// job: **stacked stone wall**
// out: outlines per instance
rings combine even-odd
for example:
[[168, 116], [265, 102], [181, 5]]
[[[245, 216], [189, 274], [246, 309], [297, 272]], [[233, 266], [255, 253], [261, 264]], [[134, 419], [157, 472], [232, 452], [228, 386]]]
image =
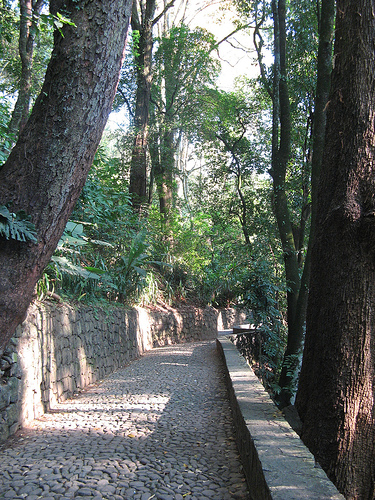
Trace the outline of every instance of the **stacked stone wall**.
[[83, 306], [75, 307], [65, 304], [54, 305], [43, 303], [34, 303], [29, 308], [26, 320], [18, 327], [14, 337], [6, 348], [0, 361], [0, 441], [4, 441], [20, 427], [24, 426], [53, 407], [56, 402], [60, 402], [90, 385], [99, 381], [109, 374], [140, 356], [143, 352], [162, 345], [216, 338], [218, 329], [228, 328], [245, 320], [245, 313], [230, 309], [219, 311], [210, 307], [204, 309], [189, 307], [179, 309], [165, 308], [135, 308], [109, 307], [103, 308]]

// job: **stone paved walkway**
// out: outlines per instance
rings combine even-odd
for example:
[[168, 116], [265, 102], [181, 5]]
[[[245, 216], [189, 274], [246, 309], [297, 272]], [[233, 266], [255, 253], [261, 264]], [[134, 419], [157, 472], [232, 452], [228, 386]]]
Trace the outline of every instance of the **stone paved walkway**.
[[249, 496], [234, 440], [232, 419], [223, 378], [224, 374], [215, 343], [211, 341], [160, 348], [150, 352], [73, 399], [59, 405], [49, 414], [34, 422], [32, 428], [9, 442], [0, 452], [0, 498], [36, 500], [83, 498], [89, 499], [180, 500], [212, 500], [248, 499]]

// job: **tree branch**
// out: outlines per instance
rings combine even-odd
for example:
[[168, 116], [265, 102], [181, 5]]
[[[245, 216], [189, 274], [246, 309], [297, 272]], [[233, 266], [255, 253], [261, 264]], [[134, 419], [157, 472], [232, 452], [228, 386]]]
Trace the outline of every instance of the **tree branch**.
[[247, 24], [239, 26], [218, 42], [215, 45], [215, 49], [224, 42], [226, 41], [235, 34], [244, 29], [250, 27], [250, 23]]
[[141, 24], [137, 7], [137, 1], [135, 0], [133, 0], [132, 9], [131, 26], [133, 31], [140, 31], [141, 29]]
[[174, 4], [175, 2], [175, 0], [171, 0], [165, 7], [161, 13], [152, 21], [152, 26], [154, 26], [164, 15]]
[[[257, 57], [261, 75], [261, 79], [264, 86], [267, 92], [273, 101], [273, 93], [268, 81], [266, 73], [266, 68], [263, 62], [263, 57], [262, 50], [264, 43], [263, 38], [260, 33], [260, 29], [265, 20], [265, 8], [263, 3], [263, 10], [261, 18], [258, 23], [257, 18], [257, 11], [255, 14], [256, 20], [255, 18], [256, 24], [254, 29], [253, 40], [254, 46], [257, 53]], [[257, 38], [258, 36], [259, 42], [258, 44]]]
[[121, 96], [123, 98], [124, 102], [128, 109], [129, 114], [133, 120], [134, 118], [134, 114], [131, 108], [130, 102], [129, 101], [122, 89], [119, 87], [118, 86], [117, 91]]

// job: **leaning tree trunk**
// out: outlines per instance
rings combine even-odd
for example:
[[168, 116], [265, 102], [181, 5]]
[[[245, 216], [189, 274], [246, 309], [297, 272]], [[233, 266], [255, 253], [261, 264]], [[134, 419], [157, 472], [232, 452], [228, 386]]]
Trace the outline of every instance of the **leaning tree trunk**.
[[76, 26], [64, 26], [62, 36], [55, 32], [55, 44], [43, 87], [29, 119], [7, 161], [0, 171], [0, 205], [11, 204], [11, 212], [23, 210], [30, 215], [37, 230], [38, 244], [26, 243], [0, 238], [0, 350], [4, 347], [23, 318], [33, 295], [36, 283], [53, 252], [84, 184], [109, 114], [116, 89], [122, 64], [131, 8], [132, 0], [118, 0], [114, 1], [68, 0], [63, 6]]
[[303, 422], [302, 438], [331, 478], [348, 499], [373, 499], [375, 495], [375, 418], [374, 396], [375, 364], [375, 135], [374, 125], [375, 105], [375, 62], [374, 39], [375, 31], [374, 2], [370, 0], [337, 0], [337, 11], [334, 67], [327, 119], [327, 130], [318, 197], [315, 241], [312, 251], [311, 283], [307, 315], [307, 329], [304, 355], [296, 404]]

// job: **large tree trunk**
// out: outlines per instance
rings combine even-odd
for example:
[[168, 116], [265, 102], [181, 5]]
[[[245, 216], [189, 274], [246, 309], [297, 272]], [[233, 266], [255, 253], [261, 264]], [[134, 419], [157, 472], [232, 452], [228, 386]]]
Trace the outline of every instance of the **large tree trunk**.
[[147, 0], [145, 5], [138, 14], [137, 7], [137, 2], [134, 1], [133, 8], [132, 27], [133, 31], [138, 31], [139, 35], [139, 41], [136, 50], [135, 60], [137, 79], [137, 84], [135, 110], [134, 116], [135, 136], [131, 160], [129, 193], [132, 195], [133, 207], [138, 213], [147, 201], [147, 162], [148, 140], [149, 109], [151, 93], [152, 73], [153, 21], [156, 3], [155, 0]]
[[319, 40], [317, 66], [317, 78], [315, 102], [314, 107], [313, 140], [312, 166], [311, 181], [312, 213], [311, 219], [310, 242], [312, 242], [312, 238], [315, 228], [315, 224], [317, 205], [317, 194], [323, 154], [326, 128], [326, 110], [330, 92], [332, 68], [332, 58], [334, 31], [335, 13], [335, 0], [322, 0], [319, 23]]
[[[319, 25], [319, 40], [317, 85], [314, 112], [313, 136], [312, 171], [312, 185], [313, 209], [308, 250], [300, 277], [301, 261], [299, 255], [301, 241], [296, 241], [292, 232], [285, 191], [285, 176], [287, 160], [287, 135], [281, 136], [280, 141], [280, 151], [284, 148], [285, 152], [280, 158], [280, 152], [275, 149], [277, 153], [273, 159], [276, 166], [273, 170], [275, 205], [275, 211], [284, 252], [285, 268], [288, 290], [288, 336], [282, 371], [280, 377], [279, 383], [282, 389], [278, 402], [283, 406], [289, 403], [296, 385], [300, 363], [307, 303], [310, 274], [310, 258], [311, 252], [310, 245], [314, 235], [316, 204], [316, 186], [319, 179], [326, 120], [326, 108], [330, 84], [330, 78], [332, 66], [332, 46], [335, 0], [323, 0]], [[280, 28], [280, 114], [281, 126], [285, 121], [288, 130], [290, 118], [288, 109], [285, 52], [285, 13], [283, 8], [277, 12]], [[283, 118], [283, 101], [285, 118]], [[300, 227], [302, 231], [303, 216]]]
[[301, 290], [307, 294], [310, 279], [311, 261], [311, 250], [313, 243], [316, 225], [317, 199], [317, 194], [324, 148], [324, 144], [326, 127], [326, 111], [331, 82], [332, 64], [332, 52], [334, 33], [335, 9], [335, 0], [322, 0], [319, 16], [319, 42], [317, 66], [317, 80], [315, 101], [314, 108], [313, 133], [313, 146], [311, 166], [311, 221], [308, 248], [301, 280]]
[[162, 127], [160, 150], [160, 160], [154, 167], [154, 174], [157, 187], [161, 219], [163, 223], [165, 231], [168, 233], [169, 229], [169, 225], [171, 217], [173, 204], [173, 187], [175, 164], [175, 146], [174, 133], [170, 126], [165, 122]]
[[312, 251], [311, 284], [307, 315], [307, 331], [302, 368], [296, 404], [303, 422], [302, 438], [331, 478], [348, 499], [373, 499], [375, 495], [375, 432], [374, 403], [375, 332], [375, 154], [374, 114], [375, 110], [375, 65], [374, 42], [375, 27], [374, 2], [370, 0], [337, 0], [335, 58], [330, 99], [328, 106], [327, 129], [318, 198], [315, 241]]
[[110, 111], [122, 64], [132, 0], [119, 0], [113, 1], [67, 0], [63, 6], [76, 26], [63, 27], [64, 38], [57, 32], [55, 36], [55, 45], [42, 90], [35, 104], [30, 117], [8, 159], [0, 171], [0, 205], [11, 203], [11, 211], [23, 210], [30, 215], [37, 229], [38, 244], [16, 242], [0, 238], [0, 350], [4, 347], [23, 318], [33, 294], [35, 285], [56, 246], [83, 186]]

